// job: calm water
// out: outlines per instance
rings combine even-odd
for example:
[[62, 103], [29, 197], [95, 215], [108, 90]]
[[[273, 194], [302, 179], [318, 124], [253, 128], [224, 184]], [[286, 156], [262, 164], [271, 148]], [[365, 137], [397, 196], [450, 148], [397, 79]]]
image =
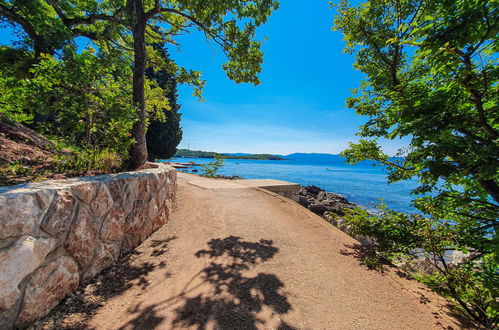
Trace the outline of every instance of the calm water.
[[[411, 199], [410, 191], [416, 187], [417, 183], [414, 179], [389, 185], [386, 180], [386, 174], [382, 167], [374, 166], [370, 163], [364, 163], [351, 166], [338, 159], [338, 161], [319, 162], [311, 163], [306, 161], [290, 160], [281, 161], [226, 159], [223, 166], [218, 172], [223, 175], [235, 175], [250, 179], [260, 179], [267, 178], [288, 181], [298, 183], [304, 186], [309, 185], [316, 185], [327, 191], [343, 195], [353, 202], [368, 208], [372, 208], [372, 203], [377, 203], [381, 197], [390, 208], [399, 211], [410, 212], [415, 210], [411, 207]], [[193, 158], [179, 158], [172, 161], [185, 162], [192, 161], [196, 163], [204, 164], [213, 161], [213, 159]], [[200, 167], [193, 167], [201, 170]]]

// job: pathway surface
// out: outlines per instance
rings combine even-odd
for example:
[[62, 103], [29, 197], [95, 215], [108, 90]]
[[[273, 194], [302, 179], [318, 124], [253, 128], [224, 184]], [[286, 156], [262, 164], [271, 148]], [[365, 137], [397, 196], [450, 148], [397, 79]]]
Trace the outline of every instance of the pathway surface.
[[356, 241], [299, 205], [273, 193], [252, 188], [236, 187], [229, 181], [208, 179], [183, 174], [179, 175], [176, 207], [170, 221], [140, 246], [132, 257], [115, 269], [100, 277], [85, 291], [98, 293], [101, 288], [107, 288], [106, 299], [86, 311], [85, 327], [97, 329], [159, 329], [182, 328], [206, 329], [452, 329], [464, 327], [450, 312], [444, 300], [414, 281], [406, 280], [391, 269], [382, 273], [366, 269], [355, 256]]

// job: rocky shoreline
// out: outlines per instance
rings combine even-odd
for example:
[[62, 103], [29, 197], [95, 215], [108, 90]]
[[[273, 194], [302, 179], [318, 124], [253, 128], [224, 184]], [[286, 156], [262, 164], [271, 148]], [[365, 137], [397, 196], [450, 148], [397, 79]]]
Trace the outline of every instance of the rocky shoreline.
[[346, 222], [342, 217], [347, 209], [353, 209], [360, 206], [347, 200], [344, 196], [338, 194], [327, 192], [319, 187], [311, 185], [309, 186], [302, 187], [298, 193], [297, 202], [304, 207], [308, 209], [312, 212], [320, 216], [325, 220], [339, 229], [358, 240], [363, 246], [369, 246], [373, 244], [373, 239], [363, 235], [355, 235], [351, 232], [354, 230]]
[[328, 192], [316, 186], [311, 185], [304, 187], [299, 191], [298, 202], [300, 204], [319, 216], [323, 216], [327, 213], [333, 213], [342, 216], [345, 214], [344, 209], [352, 209], [358, 206], [357, 205], [347, 200], [344, 196]]

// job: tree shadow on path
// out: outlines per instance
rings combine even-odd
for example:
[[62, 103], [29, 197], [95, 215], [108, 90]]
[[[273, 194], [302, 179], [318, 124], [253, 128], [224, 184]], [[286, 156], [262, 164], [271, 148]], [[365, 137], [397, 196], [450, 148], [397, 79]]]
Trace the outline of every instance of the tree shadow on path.
[[[260, 312], [273, 318], [277, 316], [274, 320], [277, 329], [295, 329], [279, 319], [281, 315], [286, 314], [292, 309], [286, 295], [281, 292], [285, 285], [275, 274], [259, 273], [255, 276], [247, 276], [244, 272], [249, 271], [255, 266], [271, 259], [279, 250], [274, 246], [272, 241], [262, 239], [257, 242], [246, 241], [236, 236], [230, 236], [222, 239], [213, 239], [208, 242], [208, 248], [200, 250], [195, 253], [196, 258], [207, 258], [207, 265], [189, 280], [178, 295], [169, 298], [157, 305], [149, 306], [141, 311], [136, 318], [123, 327], [127, 329], [151, 328], [158, 325], [159, 310], [169, 304], [181, 305], [176, 308], [172, 326], [181, 328], [190, 327], [200, 329], [212, 328], [223, 329], [255, 329], [266, 325], [266, 320], [258, 316]], [[202, 287], [202, 293], [196, 294], [195, 290]], [[134, 314], [138, 311], [129, 311]]]

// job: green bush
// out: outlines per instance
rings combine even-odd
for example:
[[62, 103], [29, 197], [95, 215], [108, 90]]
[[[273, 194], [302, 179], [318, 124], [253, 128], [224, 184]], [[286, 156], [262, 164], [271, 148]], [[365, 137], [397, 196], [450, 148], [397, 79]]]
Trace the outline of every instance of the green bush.
[[203, 165], [203, 171], [204, 171], [202, 175], [208, 177], [217, 177], [217, 173], [220, 168], [224, 166], [224, 161], [225, 159], [223, 155], [218, 154], [214, 154], [215, 161], [207, 163], [208, 164]]

